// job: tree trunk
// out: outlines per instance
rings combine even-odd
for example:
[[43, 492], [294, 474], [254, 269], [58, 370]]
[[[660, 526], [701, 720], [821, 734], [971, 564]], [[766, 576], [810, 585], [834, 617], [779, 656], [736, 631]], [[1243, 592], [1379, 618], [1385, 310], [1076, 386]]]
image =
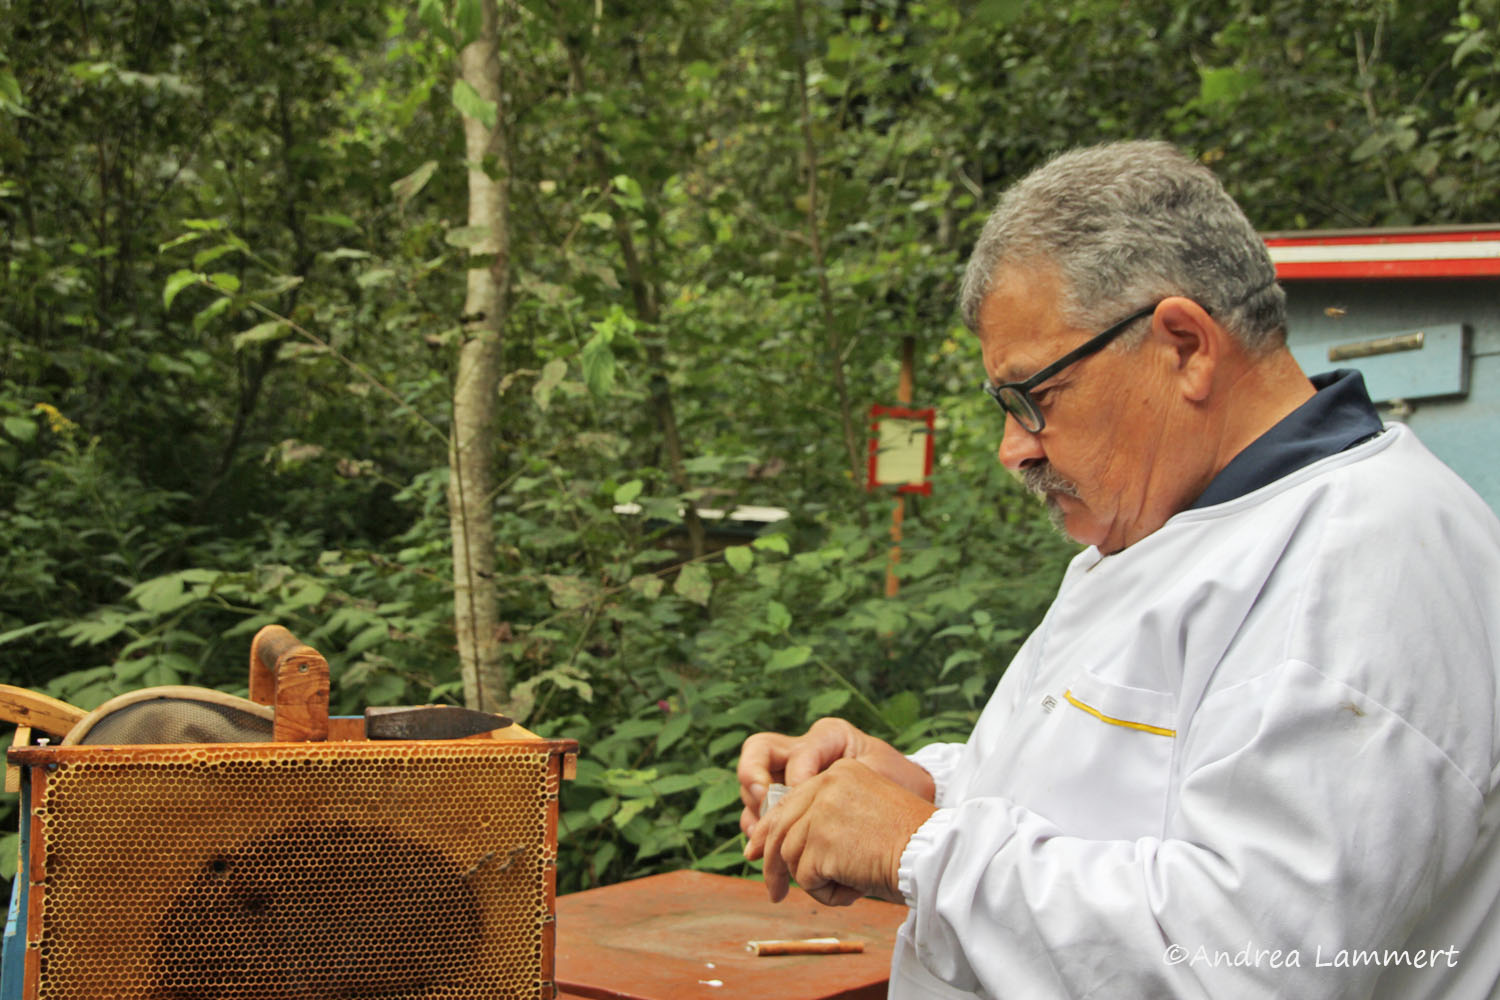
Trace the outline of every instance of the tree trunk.
[[[614, 216], [614, 233], [624, 261], [638, 319], [653, 328], [651, 336], [644, 338], [651, 374], [648, 385], [652, 408], [662, 432], [668, 474], [683, 496], [684, 519], [692, 559], [701, 559], [707, 552], [706, 530], [694, 500], [690, 497], [691, 483], [685, 469], [685, 456], [668, 376], [669, 361], [663, 339], [658, 341], [660, 315], [658, 290], [637, 252], [629, 221], [617, 212]], [[588, 109], [589, 127], [586, 131], [588, 153], [596, 165], [601, 185], [612, 184], [612, 172], [600, 139], [601, 130], [593, 109]], [[583, 58], [577, 41], [570, 39], [559, 18], [559, 36], [568, 55], [572, 86], [576, 91], [586, 88]]]
[[507, 309], [509, 274], [508, 188], [509, 172], [498, 53], [499, 15], [497, 0], [483, 0], [483, 26], [480, 36], [460, 52], [461, 78], [496, 108], [494, 127], [466, 114], [463, 118], [468, 174], [469, 226], [488, 230], [472, 249], [463, 319], [464, 338], [454, 387], [450, 453], [449, 507], [453, 549], [455, 627], [466, 705], [484, 710], [502, 710], [509, 698], [500, 648], [493, 517], [491, 507], [494, 480], [492, 434], [502, 363], [501, 336]]
[[819, 162], [812, 121], [808, 91], [807, 59], [810, 43], [806, 30], [804, 0], [794, 0], [793, 9], [795, 28], [794, 44], [797, 55], [796, 79], [807, 176], [806, 209], [807, 234], [813, 258], [828, 345], [828, 363], [833, 379], [838, 401], [842, 434], [850, 469], [851, 485], [857, 489], [863, 484], [865, 471], [860, 453], [858, 436], [845, 374], [844, 350], [826, 271], [826, 261], [820, 233], [818, 178]]

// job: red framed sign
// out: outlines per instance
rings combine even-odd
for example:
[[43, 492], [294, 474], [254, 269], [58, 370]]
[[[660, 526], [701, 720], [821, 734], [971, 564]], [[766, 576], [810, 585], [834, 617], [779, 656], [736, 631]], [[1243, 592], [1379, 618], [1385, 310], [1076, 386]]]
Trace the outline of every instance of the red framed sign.
[[1264, 237], [1280, 279], [1334, 279], [1475, 277], [1500, 275], [1500, 230], [1492, 226], [1471, 227], [1332, 231], [1269, 234]]
[[874, 490], [880, 487], [894, 487], [897, 493], [931, 494], [930, 477], [933, 463], [935, 410], [931, 408], [917, 409], [876, 405], [871, 406], [867, 490]]

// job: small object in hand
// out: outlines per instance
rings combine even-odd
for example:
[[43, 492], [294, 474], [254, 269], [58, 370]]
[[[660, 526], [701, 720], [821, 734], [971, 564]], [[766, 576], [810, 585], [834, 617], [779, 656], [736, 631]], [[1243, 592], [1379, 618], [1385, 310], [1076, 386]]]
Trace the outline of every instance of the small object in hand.
[[864, 949], [863, 941], [847, 941], [836, 938], [809, 938], [792, 940], [763, 940], [747, 942], [747, 950], [757, 956], [800, 955], [854, 953], [862, 953]]
[[780, 783], [772, 783], [768, 788], [762, 804], [760, 815], [763, 816], [776, 806], [789, 791], [789, 787]]

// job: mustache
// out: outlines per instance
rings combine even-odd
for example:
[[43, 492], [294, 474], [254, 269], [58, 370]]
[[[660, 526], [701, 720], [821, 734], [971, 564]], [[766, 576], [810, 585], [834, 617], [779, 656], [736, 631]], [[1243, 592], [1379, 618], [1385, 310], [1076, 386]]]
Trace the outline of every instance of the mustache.
[[1078, 488], [1073, 482], [1060, 474], [1047, 461], [1021, 469], [1019, 475], [1023, 486], [1037, 497], [1045, 499], [1048, 494], [1060, 494], [1075, 498], [1079, 496]]

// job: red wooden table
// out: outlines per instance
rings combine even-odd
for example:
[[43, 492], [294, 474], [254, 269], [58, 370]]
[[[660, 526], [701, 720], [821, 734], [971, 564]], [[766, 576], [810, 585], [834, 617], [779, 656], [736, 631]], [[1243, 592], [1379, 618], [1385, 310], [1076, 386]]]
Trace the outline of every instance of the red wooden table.
[[[878, 1000], [885, 996], [895, 932], [908, 912], [904, 906], [866, 899], [847, 907], [823, 907], [796, 887], [782, 904], [769, 903], [762, 883], [699, 872], [679, 871], [558, 897], [555, 976], [561, 997], [603, 1000], [769, 1000]], [[849, 954], [755, 957], [745, 949], [749, 940], [814, 938], [831, 937], [864, 943], [864, 952]]]

